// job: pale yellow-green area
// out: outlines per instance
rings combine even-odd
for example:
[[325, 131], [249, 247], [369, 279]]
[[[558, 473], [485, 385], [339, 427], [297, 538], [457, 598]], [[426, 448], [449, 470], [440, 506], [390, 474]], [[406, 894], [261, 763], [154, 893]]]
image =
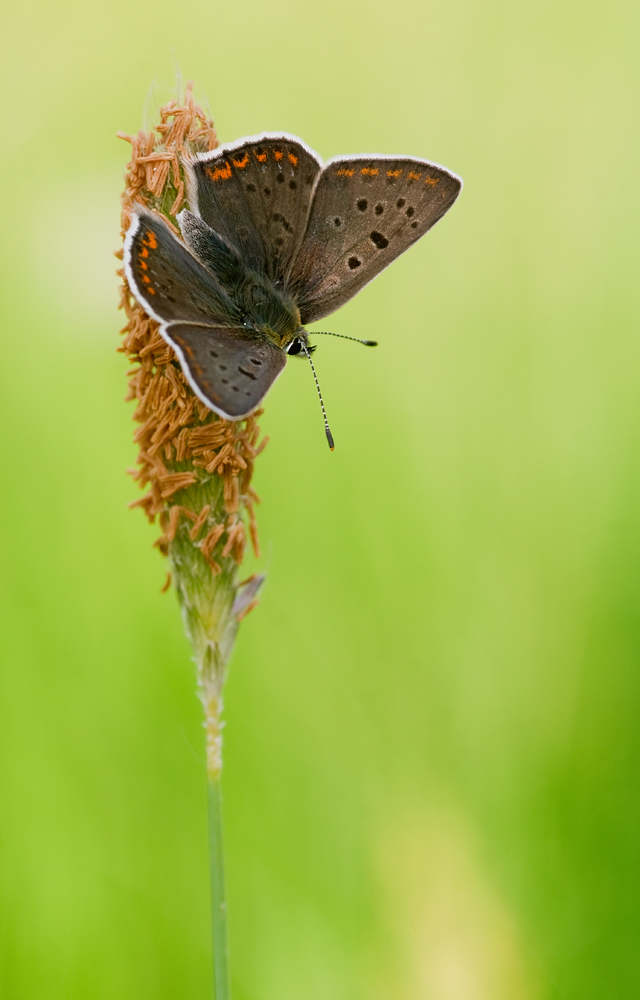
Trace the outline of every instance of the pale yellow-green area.
[[355, 300], [318, 327], [381, 342], [375, 351], [322, 337], [315, 358], [337, 450], [328, 452], [309, 368], [293, 358], [268, 398], [261, 428], [271, 439], [255, 470], [263, 560], [268, 577], [259, 606], [242, 624], [225, 691], [225, 804], [233, 1000], [428, 1000], [455, 967], [466, 990], [513, 989], [516, 1000], [627, 1000], [640, 992], [638, 829], [640, 825], [640, 309], [638, 300], [640, 9], [632, 0], [337, 2], [195, 0], [188, 6], [136, 0], [33, 2], [7, 5], [0, 32], [2, 217], [0, 328], [2, 332], [0, 568], [0, 996], [15, 1000], [201, 1000], [210, 994], [204, 735], [188, 648], [174, 595], [159, 595], [166, 569], [141, 514], [126, 509], [137, 490], [123, 470], [135, 463], [123, 359], [115, 353], [118, 201], [128, 149], [114, 134], [139, 128], [152, 81], [173, 86], [174, 60], [208, 100], [222, 141], [277, 128], [298, 134], [324, 156], [374, 151], [430, 157], [463, 175], [466, 188], [448, 217]]
[[400, 996], [409, 1000], [536, 1000], [541, 995], [516, 916], [486, 868], [479, 845], [462, 817], [450, 810], [436, 807], [418, 814], [401, 814], [390, 821], [376, 852], [380, 910], [386, 947], [377, 951], [377, 959], [372, 961], [371, 996], [386, 1000]]

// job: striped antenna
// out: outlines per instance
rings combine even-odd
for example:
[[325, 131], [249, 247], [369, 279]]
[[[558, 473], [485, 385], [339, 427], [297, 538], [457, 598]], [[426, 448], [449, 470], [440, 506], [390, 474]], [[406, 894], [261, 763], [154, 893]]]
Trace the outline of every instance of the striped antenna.
[[378, 342], [370, 340], [365, 340], [326, 331], [307, 331], [309, 336], [324, 335], [332, 336], [357, 342], [369, 347], [373, 347], [378, 346]]
[[326, 436], [331, 451], [334, 451], [334, 441], [329, 426], [324, 404], [314, 365], [311, 356], [310, 352], [305, 343], [301, 340], [300, 342], [303, 350], [310, 364], [317, 390], [322, 410]]

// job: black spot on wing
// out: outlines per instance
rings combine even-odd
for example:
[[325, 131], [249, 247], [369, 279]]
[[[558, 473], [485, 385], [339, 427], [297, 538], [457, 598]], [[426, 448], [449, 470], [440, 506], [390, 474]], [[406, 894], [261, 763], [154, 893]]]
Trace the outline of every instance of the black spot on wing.
[[371, 240], [378, 249], [384, 249], [389, 245], [389, 241], [384, 235], [377, 231], [372, 231], [370, 235]]

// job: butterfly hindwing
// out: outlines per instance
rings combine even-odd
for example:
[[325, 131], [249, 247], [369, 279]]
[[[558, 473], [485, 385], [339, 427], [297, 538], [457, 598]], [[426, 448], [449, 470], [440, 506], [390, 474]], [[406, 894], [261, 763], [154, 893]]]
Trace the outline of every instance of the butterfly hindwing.
[[186, 376], [197, 395], [211, 408], [226, 419], [237, 420], [246, 416], [256, 408], [285, 366], [286, 354], [266, 339], [257, 337], [242, 329], [219, 328], [191, 323], [175, 322], [166, 325], [162, 331], [165, 338], [176, 350]]
[[190, 207], [233, 248], [237, 251], [248, 266], [276, 283], [281, 283], [294, 257], [305, 229], [315, 183], [322, 166], [318, 156], [295, 137], [287, 135], [264, 134], [220, 147], [214, 151], [202, 154], [187, 164]]
[[462, 186], [459, 178], [442, 168], [426, 161], [399, 157], [352, 157], [330, 160], [323, 170], [315, 190], [306, 231], [288, 278], [288, 285], [296, 296], [303, 324], [322, 318], [341, 306], [432, 227], [454, 202]]
[[162, 323], [177, 320], [234, 325], [242, 321], [239, 311], [215, 277], [186, 248], [159, 216], [141, 209], [134, 216], [126, 238], [124, 259], [126, 274], [133, 292], [151, 316]]
[[[286, 354], [260, 335], [240, 327], [244, 317], [209, 268], [200, 263], [159, 216], [141, 209], [134, 216], [125, 243], [125, 268], [132, 290], [147, 312], [161, 324], [160, 331], [165, 340], [175, 349], [185, 374], [195, 392], [209, 407], [228, 419], [240, 419], [256, 408], [285, 365]], [[225, 248], [221, 244], [220, 253], [224, 260]]]

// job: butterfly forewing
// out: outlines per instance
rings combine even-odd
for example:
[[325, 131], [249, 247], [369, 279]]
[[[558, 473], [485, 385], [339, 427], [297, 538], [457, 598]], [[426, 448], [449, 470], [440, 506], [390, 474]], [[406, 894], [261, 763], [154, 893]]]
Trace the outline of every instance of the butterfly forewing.
[[325, 166], [317, 185], [305, 234], [288, 279], [288, 286], [296, 296], [303, 324], [323, 317], [341, 306], [432, 227], [454, 202], [461, 188], [461, 180], [442, 168], [423, 160], [388, 158], [343, 158], [332, 160]]
[[184, 246], [173, 234], [169, 226], [158, 216], [142, 210], [134, 217], [125, 242], [125, 269], [133, 292], [153, 317], [162, 323], [176, 320], [227, 323], [231, 326], [241, 320], [238, 309], [215, 278]]
[[167, 325], [163, 330], [164, 337], [177, 351], [188, 379], [197, 395], [210, 407], [227, 419], [241, 419], [257, 407], [266, 393], [285, 366], [286, 354], [266, 339], [258, 339], [241, 329], [219, 328], [196, 324], [175, 322]]
[[316, 154], [294, 137], [283, 135], [265, 135], [243, 140], [201, 155], [188, 166], [191, 208], [230, 245], [236, 249], [247, 265], [277, 283], [282, 281], [295, 255], [306, 226], [314, 185], [321, 168], [321, 162]]

